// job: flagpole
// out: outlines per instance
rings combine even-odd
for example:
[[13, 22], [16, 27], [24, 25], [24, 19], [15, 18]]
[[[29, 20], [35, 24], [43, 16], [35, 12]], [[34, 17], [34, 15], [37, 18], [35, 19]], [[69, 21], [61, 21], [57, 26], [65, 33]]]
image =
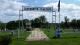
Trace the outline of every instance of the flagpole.
[[59, 19], [59, 29], [60, 27], [60, 0], [59, 0], [58, 7]]
[[60, 27], [60, 10], [59, 12], [59, 29]]

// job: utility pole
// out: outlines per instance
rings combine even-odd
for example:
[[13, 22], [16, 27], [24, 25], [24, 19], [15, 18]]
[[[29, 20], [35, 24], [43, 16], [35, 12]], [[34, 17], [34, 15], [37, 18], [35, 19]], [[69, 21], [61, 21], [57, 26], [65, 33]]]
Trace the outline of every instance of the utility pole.
[[21, 14], [20, 13], [20, 9], [19, 11], [19, 24], [18, 35], [18, 39], [19, 37], [21, 28], [20, 25], [21, 20], [20, 19]]
[[[19, 24], [18, 35], [18, 39], [20, 36], [20, 31], [24, 29], [23, 20], [23, 5], [21, 10], [19, 10]], [[21, 25], [22, 25], [22, 26], [21, 27]]]

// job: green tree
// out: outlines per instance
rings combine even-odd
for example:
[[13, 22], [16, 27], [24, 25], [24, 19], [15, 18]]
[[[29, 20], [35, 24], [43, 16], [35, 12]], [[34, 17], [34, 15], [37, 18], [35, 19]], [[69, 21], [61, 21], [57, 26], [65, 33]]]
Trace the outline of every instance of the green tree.
[[42, 23], [46, 23], [47, 21], [44, 15], [42, 16], [39, 17], [39, 18], [41, 22]]
[[47, 26], [47, 20], [45, 16], [44, 15], [39, 17], [41, 23], [41, 27], [44, 28]]
[[79, 30], [80, 28], [80, 20], [77, 20], [76, 26]]
[[75, 30], [77, 27], [77, 20], [75, 19], [74, 18], [71, 22], [71, 28], [72, 26], [74, 33], [75, 31]]
[[6, 26], [7, 26], [7, 29], [11, 30], [19, 28], [18, 27], [18, 26], [16, 22], [17, 21], [11, 21], [9, 22], [8, 22]]
[[37, 18], [36, 18], [33, 20], [31, 20], [32, 24], [32, 27], [40, 27], [38, 28], [42, 27], [45, 27], [47, 25], [47, 21], [45, 17], [46, 16], [41, 16]]
[[63, 19], [65, 20], [65, 24], [64, 24], [66, 28], [69, 28], [69, 18], [67, 18], [67, 16]]
[[4, 23], [0, 21], [0, 29], [3, 30], [5, 29], [5, 23]]

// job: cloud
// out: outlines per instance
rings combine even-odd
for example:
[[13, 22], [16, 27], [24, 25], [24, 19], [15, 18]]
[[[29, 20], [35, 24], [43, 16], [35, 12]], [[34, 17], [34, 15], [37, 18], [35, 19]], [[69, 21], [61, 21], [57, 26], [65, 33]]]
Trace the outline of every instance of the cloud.
[[[21, 9], [22, 5], [27, 6], [28, 6], [28, 5], [22, 2], [19, 2], [19, 0], [18, 1], [16, 0], [0, 0], [0, 5], [4, 5], [2, 6], [0, 6], [0, 14], [1, 12], [0, 16], [1, 14], [0, 19], [1, 21], [6, 22], [14, 20], [18, 20], [19, 18], [19, 10]], [[25, 11], [23, 12], [24, 18], [25, 20], [26, 18], [29, 19], [33, 19], [38, 17], [42, 15], [48, 15], [46, 16], [48, 20], [48, 21], [52, 19], [51, 18], [52, 15], [47, 12], [42, 12], [34, 11], [36, 12], [32, 11]], [[50, 16], [50, 17], [49, 18], [49, 16]]]
[[24, 19], [26, 19], [26, 18], [30, 20], [33, 19], [34, 19], [40, 16], [44, 15], [47, 19], [47, 21], [52, 22], [52, 13], [48, 12], [43, 12], [37, 11], [33, 12], [35, 11], [26, 11], [22, 14], [24, 15]]
[[[19, 10], [21, 9], [22, 5], [27, 6], [28, 6], [28, 5], [22, 2], [15, 0], [0, 0], [0, 5], [4, 5], [2, 6], [0, 6], [0, 11], [1, 15], [0, 13], [1, 17], [0, 15], [0, 20], [4, 22], [6, 22], [14, 20], [18, 20], [19, 16], [18, 18], [19, 14]], [[32, 11], [25, 11], [23, 12], [24, 18], [25, 20], [25, 18], [29, 19], [33, 19], [38, 17], [42, 15], [48, 15], [45, 17], [49, 20], [47, 21], [51, 20], [50, 21], [52, 20], [51, 17], [52, 16], [51, 13], [46, 12], [42, 12], [34, 11], [36, 12]], [[49, 18], [49, 16], [50, 16], [50, 17]], [[7, 21], [5, 21], [5, 20], [6, 20]]]
[[[80, 11], [80, 6], [75, 4], [69, 4], [61, 2], [60, 5], [62, 10], [63, 9], [69, 9], [78, 10], [79, 9]], [[57, 9], [58, 5], [58, 2], [54, 3], [49, 3], [44, 5], [44, 7], [52, 7], [52, 6]]]
[[[73, 18], [80, 19], [80, 14], [79, 16], [80, 12], [80, 6], [76, 4], [70, 4], [61, 2], [61, 6], [60, 4], [61, 8], [60, 6], [61, 10], [61, 21], [64, 21], [64, 17], [67, 16], [71, 21]], [[55, 10], [56, 8], [56, 12], [58, 8], [58, 2], [54, 2], [56, 3], [49, 3], [42, 6], [47, 7], [52, 7], [52, 5]], [[56, 15], [58, 16], [58, 14]], [[57, 12], [57, 13], [58, 13], [59, 12]], [[58, 18], [59, 17], [57, 17], [57, 18]]]
[[[23, 2], [21, 1], [23, 0], [0, 0], [0, 5], [3, 5], [1, 6], [0, 7], [0, 20], [5, 22], [6, 19], [6, 22], [13, 20], [17, 20], [19, 17], [18, 18], [19, 12], [20, 8], [21, 10], [22, 5], [27, 6], [29, 5]], [[80, 6], [75, 4], [69, 4], [61, 2], [61, 21], [63, 21], [65, 16], [66, 16], [71, 19], [75, 18], [79, 19], [80, 17], [79, 13], [80, 15]], [[40, 12], [34, 11], [36, 12], [32, 11], [27, 11], [23, 12], [24, 14], [24, 20], [25, 18], [29, 19], [33, 19], [42, 15], [45, 15], [49, 22], [52, 22], [52, 14], [48, 12]], [[42, 6], [45, 7], [52, 7], [53, 5], [54, 10], [55, 8], [57, 12], [57, 8], [58, 2], [54, 2], [56, 3], [48, 3]], [[58, 21], [58, 16], [59, 18], [58, 13], [58, 11], [56, 15], [57, 15], [57, 23]]]
[[[28, 5], [22, 2], [20, 1], [22, 0], [0, 0], [0, 6], [1, 4], [0, 9], [0, 14], [1, 12], [0, 16], [0, 20], [4, 22], [5, 22], [6, 19], [6, 22], [9, 21], [18, 19], [19, 11], [22, 7], [22, 5], [26, 6]], [[6, 18], [5, 19], [5, 17], [6, 17]]]

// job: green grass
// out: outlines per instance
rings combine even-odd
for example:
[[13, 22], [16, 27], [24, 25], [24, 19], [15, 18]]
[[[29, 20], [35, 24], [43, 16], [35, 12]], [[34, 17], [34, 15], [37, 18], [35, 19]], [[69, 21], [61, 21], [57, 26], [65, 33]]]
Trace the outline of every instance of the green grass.
[[27, 45], [80, 45], [80, 38], [65, 38], [61, 39], [53, 39], [49, 41], [35, 41], [27, 42]]
[[[12, 43], [9, 45], [80, 45], [80, 33], [67, 33], [68, 34], [64, 33], [65, 32], [66, 32], [64, 29], [64, 32], [62, 32], [61, 37], [62, 38], [56, 39], [52, 39], [52, 37], [53, 37], [55, 32], [53, 28], [51, 28], [49, 33], [47, 29], [42, 29], [43, 31], [50, 39], [49, 41], [41, 40], [43, 41], [25, 41], [26, 37], [31, 33], [29, 32], [22, 32], [21, 30], [20, 34], [20, 38], [18, 39], [17, 40], [17, 35], [14, 35], [13, 38]], [[0, 36], [1, 35], [11, 34], [9, 32], [0, 32]], [[67, 32], [68, 32], [69, 31], [67, 31]]]
[[[66, 38], [64, 37], [71, 38], [76, 37], [77, 38], [78, 37], [79, 39], [80, 35], [80, 32], [73, 32], [73, 29], [72, 31], [70, 30], [64, 30], [66, 29], [62, 30], [61, 34], [61, 38]], [[54, 28], [51, 28], [49, 32], [48, 33], [48, 29], [43, 28], [42, 30], [50, 39], [55, 36], [55, 32]]]
[[0, 36], [3, 36], [11, 34], [10, 32], [0, 32]]
[[11, 44], [9, 45], [26, 45], [26, 40], [25, 42], [26, 37], [31, 33], [29, 32], [25, 32], [27, 31], [23, 32], [25, 31], [21, 32], [20, 31], [20, 35], [18, 39], [17, 40], [17, 36], [14, 36]]
[[54, 30], [52, 29], [51, 28], [49, 32], [48, 33], [48, 29], [42, 29], [45, 34], [50, 38], [52, 38], [54, 35]]
[[[14, 35], [12, 37], [12, 43], [11, 41], [10, 45], [26, 45], [26, 40], [25, 42], [26, 37], [30, 34], [30, 32], [24, 31], [20, 31], [20, 34], [18, 39], [17, 36], [18, 38], [17, 33], [18, 35], [17, 30]], [[5, 36], [11, 34], [11, 32], [0, 32], [0, 36]], [[1, 38], [0, 37], [0, 39], [1, 39]]]
[[3, 38], [10, 35], [12, 33], [8, 32], [0, 32], [0, 40], [1, 42]]
[[[55, 34], [55, 30], [52, 28], [51, 27], [50, 31], [49, 33], [47, 29], [42, 29], [45, 34], [52, 40], [48, 41], [37, 41], [31, 42], [31, 44], [29, 45], [80, 45], [80, 33], [75, 32], [71, 31], [69, 31], [74, 33], [63, 33], [67, 31], [65, 29], [61, 34], [61, 38], [59, 39], [53, 39], [53, 38]], [[69, 32], [68, 30], [67, 32]], [[29, 43], [28, 42], [28, 44], [29, 44]]]
[[25, 41], [21, 39], [15, 39], [15, 41], [14, 39], [10, 45], [26, 45], [26, 41]]
[[[23, 39], [24, 40], [30, 33], [31, 32], [24, 31], [20, 31], [19, 34], [19, 39]], [[19, 33], [15, 32], [16, 34], [13, 35], [13, 39], [17, 39], [18, 38], [18, 34]]]

